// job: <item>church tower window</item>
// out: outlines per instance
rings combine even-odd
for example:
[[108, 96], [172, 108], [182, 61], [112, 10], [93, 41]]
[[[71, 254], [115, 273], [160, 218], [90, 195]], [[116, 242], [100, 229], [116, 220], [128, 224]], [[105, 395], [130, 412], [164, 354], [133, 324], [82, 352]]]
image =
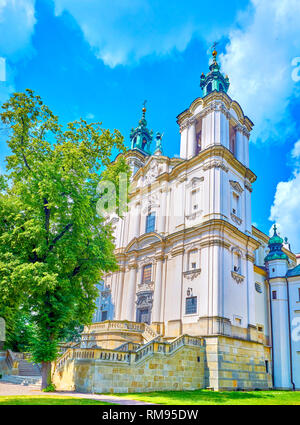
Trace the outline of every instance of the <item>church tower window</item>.
[[198, 268], [199, 266], [198, 250], [197, 249], [190, 251], [188, 254], [188, 265], [187, 270], [194, 270]]
[[197, 119], [196, 124], [196, 155], [198, 155], [201, 150], [202, 146], [201, 148], [202, 141], [201, 143], [202, 133], [202, 119]]
[[272, 299], [275, 300], [277, 299], [277, 291], [273, 290], [272, 293]]
[[146, 233], [154, 232], [155, 230], [155, 221], [156, 217], [155, 213], [151, 213], [147, 215], [146, 220]]
[[231, 152], [235, 157], [236, 155], [236, 131], [233, 125], [231, 124], [230, 123], [229, 130], [229, 148]]
[[237, 216], [239, 216], [239, 195], [237, 195], [234, 191], [232, 194], [232, 213]]
[[240, 251], [236, 248], [234, 248], [232, 253], [233, 255], [233, 272], [240, 274], [242, 274], [241, 267], [241, 255]]

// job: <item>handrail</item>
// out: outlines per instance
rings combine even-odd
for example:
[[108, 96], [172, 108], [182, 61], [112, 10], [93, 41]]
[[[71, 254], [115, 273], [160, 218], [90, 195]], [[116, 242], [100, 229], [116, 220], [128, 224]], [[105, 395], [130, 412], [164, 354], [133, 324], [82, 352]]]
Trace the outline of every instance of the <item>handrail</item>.
[[87, 348], [70, 348], [55, 362], [55, 369], [61, 369], [68, 360], [99, 360], [105, 362], [123, 363], [127, 364], [139, 362], [146, 357], [155, 353], [166, 355], [169, 355], [181, 347], [184, 346], [204, 347], [204, 342], [203, 338], [193, 337], [186, 335], [182, 335], [174, 340], [173, 342], [158, 342], [159, 336], [157, 336], [146, 344], [138, 348], [134, 351], [125, 351], [125, 344], [122, 345], [123, 349], [121, 351], [119, 346], [117, 349]]

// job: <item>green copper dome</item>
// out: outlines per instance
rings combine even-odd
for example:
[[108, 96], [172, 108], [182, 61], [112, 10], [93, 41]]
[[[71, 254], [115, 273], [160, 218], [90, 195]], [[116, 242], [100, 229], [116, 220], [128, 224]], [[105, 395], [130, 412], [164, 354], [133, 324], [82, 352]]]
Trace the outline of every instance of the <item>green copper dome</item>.
[[288, 256], [282, 251], [283, 241], [283, 240], [277, 233], [277, 228], [275, 223], [274, 228], [274, 233], [272, 237], [269, 240], [268, 247], [269, 245], [270, 250], [269, 254], [265, 257], [265, 262], [269, 262], [270, 261], [279, 259], [288, 260]]
[[209, 67], [210, 71], [206, 76], [203, 72], [200, 79], [200, 86], [203, 91], [203, 96], [205, 96], [212, 92], [212, 91], [227, 92], [230, 84], [229, 79], [227, 75], [224, 77], [220, 71], [220, 67], [216, 59], [217, 55], [217, 51], [215, 49], [212, 53], [213, 57], [213, 61]]
[[146, 100], [142, 109], [142, 117], [139, 122], [139, 124], [137, 128], [131, 130], [130, 138], [131, 140], [131, 149], [136, 149], [140, 151], [145, 155], [151, 155], [151, 144], [153, 137], [153, 130], [149, 131], [147, 127], [147, 122], [145, 116], [146, 110], [146, 106], [145, 108]]

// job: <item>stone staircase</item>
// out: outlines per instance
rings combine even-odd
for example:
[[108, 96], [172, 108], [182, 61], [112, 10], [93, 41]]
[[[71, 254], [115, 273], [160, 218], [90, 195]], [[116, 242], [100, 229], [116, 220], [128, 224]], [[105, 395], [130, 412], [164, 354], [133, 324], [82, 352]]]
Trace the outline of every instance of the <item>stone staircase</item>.
[[38, 365], [27, 360], [23, 360], [23, 359], [19, 361], [19, 376], [30, 376], [32, 377], [41, 376], [41, 372], [39, 367]]
[[10, 350], [7, 350], [6, 355], [6, 364], [5, 373], [3, 374], [2, 381], [8, 382], [20, 385], [41, 386], [41, 373], [39, 365], [30, 361], [30, 357], [25, 353], [15, 353]]
[[10, 383], [19, 385], [30, 386], [39, 387], [40, 389], [41, 383], [41, 376], [29, 376], [9, 375], [4, 375], [1, 381], [9, 382]]

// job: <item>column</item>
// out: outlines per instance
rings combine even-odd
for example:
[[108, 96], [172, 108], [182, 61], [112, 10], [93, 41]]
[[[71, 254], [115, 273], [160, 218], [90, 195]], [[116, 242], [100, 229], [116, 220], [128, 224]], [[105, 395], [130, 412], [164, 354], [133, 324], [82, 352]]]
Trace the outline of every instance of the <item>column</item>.
[[134, 225], [134, 237], [138, 238], [140, 235], [140, 223], [141, 219], [140, 214], [140, 203], [138, 202], [135, 207]]
[[119, 273], [118, 290], [117, 294], [116, 307], [116, 311], [115, 316], [116, 320], [122, 320], [122, 305], [124, 290], [124, 280], [125, 270], [124, 266], [120, 266]]
[[248, 169], [249, 167], [249, 134], [248, 136], [244, 130], [243, 140], [244, 144], [245, 156], [244, 154], [245, 160], [245, 165]]
[[159, 212], [158, 229], [158, 233], [165, 233], [166, 215], [167, 195], [167, 190], [168, 189], [164, 188], [160, 190], [160, 208]]
[[136, 283], [137, 263], [133, 262], [129, 264], [129, 269], [130, 271], [128, 288], [127, 293], [127, 300], [125, 300], [126, 310], [126, 320], [133, 321], [135, 321], [134, 312], [135, 314], [135, 309], [136, 287]]
[[193, 120], [190, 120], [190, 125], [188, 129], [188, 160], [196, 155], [196, 123], [195, 119], [191, 119]]
[[152, 317], [151, 321], [154, 322], [161, 322], [161, 311], [162, 289], [162, 269], [163, 259], [164, 259], [163, 255], [158, 256], [160, 257], [156, 257], [156, 273], [155, 278], [154, 297], [153, 306]]
[[221, 144], [227, 148], [228, 150], [229, 148], [229, 118], [228, 113], [224, 112], [223, 112], [221, 117], [221, 121], [222, 125], [221, 126], [222, 131], [221, 138]]
[[186, 159], [187, 157], [187, 149], [188, 133], [188, 129], [185, 123], [180, 128], [181, 137], [180, 148], [180, 156], [182, 159]]

